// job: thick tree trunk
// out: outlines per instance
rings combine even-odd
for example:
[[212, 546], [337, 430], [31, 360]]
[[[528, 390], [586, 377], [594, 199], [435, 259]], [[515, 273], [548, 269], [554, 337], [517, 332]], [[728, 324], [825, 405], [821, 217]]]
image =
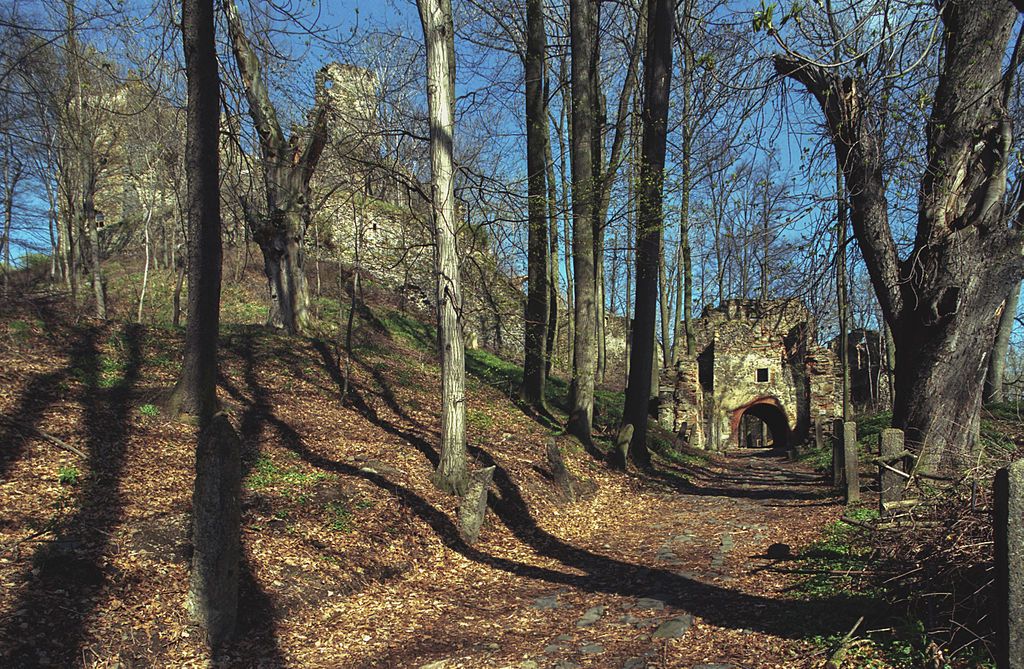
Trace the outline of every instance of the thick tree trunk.
[[550, 245], [547, 216], [546, 164], [545, 153], [547, 130], [547, 117], [544, 90], [544, 79], [546, 42], [542, 0], [527, 0], [527, 39], [525, 60], [526, 114], [526, 141], [529, 198], [528, 249], [528, 289], [525, 318], [525, 354], [522, 397], [525, 402], [538, 409], [543, 408], [546, 381], [551, 266]]
[[596, 305], [594, 225], [597, 188], [593, 157], [594, 132], [594, 90], [590, 71], [593, 62], [596, 27], [595, 0], [570, 0], [571, 87], [571, 124], [570, 141], [571, 149], [573, 232], [572, 238], [575, 300], [573, 367], [568, 430], [589, 447], [592, 443], [594, 389], [597, 366], [596, 353]]
[[272, 228], [266, 231], [270, 235], [260, 235], [256, 237], [263, 256], [264, 264], [264, 273], [267, 279], [270, 301], [267, 324], [275, 328], [282, 329], [290, 333], [301, 333], [308, 327], [310, 319], [309, 308], [308, 283], [305, 271], [304, 254], [301, 238], [296, 235], [292, 226], [282, 228]]
[[461, 495], [465, 493], [469, 483], [466, 460], [465, 425], [465, 368], [459, 264], [456, 247], [453, 154], [455, 61], [454, 56], [454, 31], [450, 0], [417, 0], [426, 45], [427, 67], [427, 87], [431, 132], [432, 198], [435, 241], [435, 270], [437, 285], [438, 330], [441, 367], [441, 454], [434, 481], [441, 489]]
[[1007, 0], [952, 0], [940, 6], [944, 30], [944, 53], [927, 130], [927, 164], [921, 184], [916, 234], [910, 254], [901, 260], [889, 224], [878, 135], [872, 126], [871, 101], [858, 81], [799, 58], [776, 56], [776, 70], [803, 83], [821, 105], [845, 176], [851, 221], [885, 318], [892, 328], [895, 342], [896, 372], [893, 425], [905, 431], [909, 448], [920, 454], [918, 466], [925, 472], [943, 468], [961, 472], [971, 463], [977, 441], [982, 390], [990, 351], [987, 343], [994, 341], [998, 309], [1011, 286], [1023, 277], [1021, 231], [1010, 228], [1003, 205], [1011, 140], [1010, 122], [1001, 94], [1002, 67], [1016, 14]]
[[1006, 358], [1009, 348], [1010, 338], [1015, 320], [1022, 284], [1018, 282], [1011, 291], [1004, 304], [999, 319], [996, 338], [990, 355], [983, 396], [985, 404], [1003, 402], [1005, 398], [1003, 389]]
[[659, 265], [663, 225], [662, 196], [667, 135], [667, 124], [672, 66], [672, 38], [674, 1], [670, 0], [650, 0], [648, 12], [648, 30], [646, 55], [644, 61], [644, 95], [642, 157], [640, 167], [637, 237], [636, 290], [630, 370], [623, 414], [623, 423], [634, 426], [628, 458], [640, 467], [649, 467], [650, 457], [646, 441], [651, 390], [655, 381], [653, 373]]
[[223, 647], [234, 635], [237, 617], [240, 540], [240, 450], [238, 437], [225, 415], [216, 413], [217, 346], [222, 252], [219, 189], [219, 80], [214, 39], [213, 3], [208, 0], [183, 0], [182, 25], [188, 95], [186, 126], [185, 168], [188, 181], [189, 266], [189, 311], [182, 372], [170, 401], [175, 410], [189, 412], [198, 418], [199, 428], [193, 501], [193, 557], [186, 605], [193, 619], [202, 629], [211, 648]]

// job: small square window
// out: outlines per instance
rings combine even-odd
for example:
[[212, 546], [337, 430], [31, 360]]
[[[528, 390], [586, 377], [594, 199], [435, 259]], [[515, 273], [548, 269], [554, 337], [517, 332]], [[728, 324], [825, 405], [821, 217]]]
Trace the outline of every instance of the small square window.
[[756, 371], [756, 378], [757, 382], [761, 383], [765, 383], [769, 381], [769, 372], [768, 368], [758, 368]]

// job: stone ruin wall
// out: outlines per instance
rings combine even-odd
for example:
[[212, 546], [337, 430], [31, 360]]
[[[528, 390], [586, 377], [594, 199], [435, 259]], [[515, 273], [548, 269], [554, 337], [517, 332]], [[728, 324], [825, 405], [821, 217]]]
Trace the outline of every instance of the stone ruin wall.
[[[675, 412], [665, 423], [695, 448], [735, 447], [735, 432], [743, 412], [753, 404], [771, 404], [783, 413], [792, 438], [799, 441], [805, 438], [816, 416], [822, 413], [831, 418], [838, 412], [840, 387], [835, 376], [838, 365], [831, 350], [814, 342], [814, 322], [807, 310], [798, 300], [779, 300], [764, 302], [749, 300], [731, 300], [716, 309], [708, 308], [694, 324], [698, 354], [695, 360], [681, 360], [676, 369], [663, 374], [662, 387], [672, 389], [666, 400], [674, 405]], [[768, 381], [757, 381], [758, 369], [768, 369]]]

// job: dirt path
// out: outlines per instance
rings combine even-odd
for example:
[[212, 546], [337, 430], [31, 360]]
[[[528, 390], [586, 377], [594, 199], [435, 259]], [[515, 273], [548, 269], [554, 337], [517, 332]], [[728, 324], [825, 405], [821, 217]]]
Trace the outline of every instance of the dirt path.
[[[566, 436], [558, 440], [572, 471], [598, 484], [592, 498], [566, 505], [543, 472], [547, 428], [524, 416], [501, 385], [470, 379], [466, 416], [475, 467], [497, 465], [487, 524], [477, 545], [463, 544], [454, 525], [455, 500], [429, 482], [437, 456], [436, 367], [425, 353], [391, 340], [367, 347], [354, 362], [351, 400], [339, 403], [340, 371], [322, 344], [273, 336], [258, 328], [237, 328], [224, 336], [221, 391], [245, 445], [241, 634], [220, 666], [247, 667], [538, 668], [806, 667], [821, 659], [810, 637], [847, 631], [852, 615], [840, 602], [801, 600], [788, 591], [798, 577], [767, 555], [773, 543], [801, 551], [841, 512], [821, 478], [777, 456], [747, 452], [688, 465], [662, 465], [654, 475], [624, 476], [597, 462]], [[133, 327], [40, 324], [14, 346], [0, 347], [0, 412], [27, 428], [0, 432], [0, 666], [207, 667], [207, 652], [183, 611], [190, 552], [188, 528], [193, 465], [192, 429], [163, 418], [151, 403], [174, 382], [178, 333]], [[77, 459], [30, 435], [37, 427], [81, 448], [89, 457]], [[75, 480], [60, 483], [57, 472], [68, 469]]]
[[639, 486], [630, 492], [633, 499], [609, 499], [623, 492], [606, 490], [594, 505], [597, 514], [587, 540], [574, 539], [572, 547], [554, 538], [559, 528], [536, 528], [532, 555], [516, 554], [512, 565], [472, 554], [458, 577], [443, 583], [411, 577], [378, 594], [415, 624], [409, 636], [417, 642], [405, 645], [393, 638], [379, 658], [363, 658], [370, 664], [393, 667], [504, 667], [569, 669], [573, 667], [691, 667], [704, 669], [811, 666], [818, 650], [804, 640], [820, 623], [821, 606], [792, 601], [786, 591], [794, 577], [776, 570], [784, 561], [767, 558], [769, 553], [802, 547], [817, 537], [822, 525], [839, 514], [823, 478], [774, 455], [749, 452], [722, 458], [713, 469], [676, 470], [659, 484]]

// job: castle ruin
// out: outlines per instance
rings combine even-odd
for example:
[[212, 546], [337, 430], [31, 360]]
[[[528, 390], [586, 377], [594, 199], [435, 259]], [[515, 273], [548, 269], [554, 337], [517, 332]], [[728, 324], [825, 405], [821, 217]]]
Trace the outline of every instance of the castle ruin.
[[770, 435], [759, 445], [787, 449], [805, 439], [815, 419], [830, 421], [841, 414], [841, 383], [837, 376], [838, 362], [832, 350], [815, 342], [815, 320], [799, 300], [750, 300], [732, 299], [713, 309], [708, 307], [694, 323], [696, 346], [694, 358], [681, 360], [674, 369], [662, 375], [663, 396], [671, 394], [671, 402], [663, 402], [663, 422], [671, 424], [675, 432], [691, 447], [713, 450], [722, 450], [752, 445], [746, 423], [756, 418]]

